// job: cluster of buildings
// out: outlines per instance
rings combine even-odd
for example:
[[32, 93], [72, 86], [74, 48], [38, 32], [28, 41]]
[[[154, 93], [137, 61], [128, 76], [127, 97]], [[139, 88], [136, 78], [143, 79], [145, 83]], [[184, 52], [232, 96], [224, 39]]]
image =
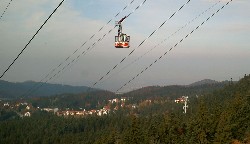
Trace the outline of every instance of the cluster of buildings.
[[[32, 114], [32, 113], [39, 110], [40, 111], [44, 111], [48, 112], [53, 113], [58, 116], [66, 116], [64, 117], [70, 116], [83, 117], [81, 116], [94, 115], [101, 116], [109, 114], [112, 111], [118, 110], [120, 106], [121, 107], [125, 107], [125, 104], [126, 98], [122, 98], [120, 99], [116, 98], [114, 99], [108, 100], [109, 104], [100, 109], [86, 110], [85, 109], [81, 110], [71, 110], [68, 108], [65, 109], [67, 110], [61, 110], [57, 108], [47, 108], [33, 107], [32, 104], [30, 104], [26, 102], [18, 102], [12, 103], [10, 104], [9, 102], [1, 103], [4, 108], [11, 109], [15, 112], [21, 117], [28, 116], [26, 117], [30, 117]], [[115, 107], [111, 109], [111, 105], [116, 105]], [[137, 107], [133, 105], [133, 109]], [[22, 106], [21, 110], [20, 107], [20, 106]]]
[[[104, 108], [98, 109], [88, 110], [88, 111], [84, 109], [84, 110], [77, 111], [75, 110], [64, 110], [66, 111], [61, 110], [57, 111], [56, 114], [58, 116], [76, 116], [78, 117], [90, 115], [94, 115], [101, 116], [109, 114], [111, 112], [115, 111], [119, 109], [119, 107], [125, 107], [125, 104], [126, 98], [120, 98], [122, 99], [114, 98], [116, 99], [112, 99], [108, 100], [109, 104], [105, 106], [102, 107]], [[116, 104], [116, 105], [112, 110], [111, 108], [110, 104]], [[120, 104], [120, 106], [117, 105]]]
[[85, 109], [80, 111], [73, 110], [57, 111], [56, 114], [58, 116], [77, 116], [82, 117], [80, 116], [95, 115], [100, 116], [107, 115], [111, 111], [110, 107], [106, 106], [105, 105], [102, 109], [96, 110], [92, 110], [86, 111]]
[[[13, 111], [18, 115], [21, 117], [30, 117], [31, 115], [31, 111], [30, 113], [32, 106], [33, 105], [26, 103], [28, 102], [18, 102], [14, 104], [7, 102], [3, 102], [5, 103], [2, 103], [3, 108], [11, 109]], [[19, 110], [20, 106], [24, 107], [23, 108], [20, 112]]]
[[[53, 108], [47, 108], [33, 107], [32, 103], [22, 102], [11, 102], [11, 103], [3, 101], [0, 100], [0, 108], [8, 109], [15, 112], [15, 113], [21, 117], [28, 117], [32, 116], [33, 113], [39, 111], [44, 111], [55, 114], [55, 115], [60, 116], [67, 117], [71, 116], [76, 117], [82, 117], [92, 115], [100, 116], [107, 115], [112, 112], [114, 112], [121, 108], [126, 108], [132, 110], [140, 107], [142, 108], [157, 102], [158, 104], [159, 100], [144, 100], [142, 101], [138, 104], [129, 104], [125, 102], [129, 100], [129, 98], [123, 98], [117, 99], [119, 98], [113, 98], [115, 99], [110, 99], [106, 105], [99, 109], [86, 110], [82, 108], [79, 108], [79, 110], [75, 110], [67, 108], [63, 109]], [[184, 113], [186, 113], [188, 106], [187, 104], [188, 100], [188, 96], [182, 96], [182, 97], [175, 99], [175, 103], [180, 103], [185, 105], [183, 107]], [[100, 104], [99, 107], [101, 106]]]
[[[155, 102], [157, 103], [157, 100], [146, 100], [142, 101], [138, 104], [133, 104], [126, 102], [130, 99], [128, 98], [123, 98], [117, 99], [119, 98], [115, 98], [107, 101], [108, 103], [101, 108], [99, 109], [86, 110], [82, 108], [79, 108], [79, 110], [75, 110], [68, 108], [63, 109], [55, 108], [51, 108], [47, 107], [47, 108], [34, 107], [31, 103], [23, 102], [13, 102], [11, 103], [0, 101], [0, 107], [2, 107], [6, 109], [10, 109], [10, 110], [15, 112], [21, 117], [28, 117], [32, 116], [33, 113], [39, 111], [45, 111], [51, 113], [52, 113], [58, 116], [69, 117], [81, 117], [93, 115], [98, 116], [108, 115], [109, 113], [113, 113], [121, 108], [125, 108], [131, 110], [135, 109], [139, 107], [144, 107], [150, 105]], [[183, 102], [182, 98], [176, 100], [176, 102]], [[101, 106], [100, 104], [99, 107]]]

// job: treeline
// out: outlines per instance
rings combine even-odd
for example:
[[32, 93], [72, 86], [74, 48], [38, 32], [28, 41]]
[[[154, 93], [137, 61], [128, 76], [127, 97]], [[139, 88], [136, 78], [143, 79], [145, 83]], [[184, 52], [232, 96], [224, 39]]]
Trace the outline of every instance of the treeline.
[[142, 100], [149, 99], [165, 98], [173, 100], [180, 97], [181, 96], [186, 96], [193, 97], [197, 95], [199, 95], [198, 96], [207, 94], [212, 92], [215, 90], [221, 89], [226, 85], [229, 83], [226, 80], [225, 82], [221, 82], [210, 84], [205, 84], [197, 85], [191, 86], [193, 85], [184, 86], [180, 85], [164, 86], [150, 86], [146, 87], [133, 91], [126, 93], [123, 95], [121, 96], [129, 97], [133, 97], [133, 102], [137, 102]]
[[94, 109], [95, 109], [99, 106], [102, 106], [106, 104], [109, 99], [112, 99], [116, 97], [117, 96], [113, 93], [108, 91], [104, 91], [98, 90], [100, 91], [93, 91], [88, 93], [74, 94], [63, 94], [47, 97], [42, 97], [32, 98], [27, 100], [30, 104], [31, 102], [33, 106], [36, 107], [44, 108], [49, 107], [63, 109], [68, 108], [76, 110], [80, 108], [83, 108], [87, 110]]
[[147, 87], [130, 92], [124, 94], [118, 95], [108, 91], [94, 91], [86, 93], [76, 94], [61, 94], [53, 96], [47, 97], [42, 97], [32, 98], [27, 101], [30, 103], [32, 103], [34, 107], [38, 107], [42, 108], [47, 107], [54, 107], [62, 109], [68, 108], [73, 109], [79, 109], [79, 107], [86, 109], [93, 109], [100, 108], [107, 104], [110, 99], [123, 97], [127, 98], [126, 103], [129, 104], [139, 104], [141, 101], [149, 99], [152, 100], [173, 100], [181, 96], [186, 95], [193, 97], [197, 95], [203, 95], [211, 92], [218, 89], [222, 88], [226, 83], [221, 82], [223, 83], [206, 84], [194, 86], [163, 86], [165, 87], [155, 86]]
[[[250, 143], [250, 76], [246, 76], [236, 84], [232, 83], [228, 84], [224, 89], [218, 90], [212, 93], [190, 99], [188, 114], [183, 114], [180, 108], [170, 107], [167, 111], [157, 113], [157, 110], [165, 103], [153, 105], [149, 108], [139, 115], [135, 113], [122, 110], [117, 111], [106, 116], [99, 117], [95, 116], [91, 116], [83, 118], [65, 118], [46, 113], [38, 113], [29, 118], [17, 119], [0, 122], [0, 143], [84, 143], [95, 144], [135, 143], [174, 143], [172, 144], [181, 143], [205, 143], [219, 143]], [[150, 109], [155, 109], [153, 113], [149, 114]]]

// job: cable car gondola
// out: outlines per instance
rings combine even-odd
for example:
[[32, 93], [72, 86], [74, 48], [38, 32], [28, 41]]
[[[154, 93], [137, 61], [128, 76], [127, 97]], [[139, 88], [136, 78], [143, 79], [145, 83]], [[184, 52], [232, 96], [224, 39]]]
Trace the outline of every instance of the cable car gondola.
[[130, 46], [129, 42], [130, 40], [130, 36], [126, 35], [128, 34], [122, 33], [122, 24], [121, 24], [123, 20], [127, 18], [127, 16], [125, 16], [125, 17], [121, 19], [122, 20], [116, 22], [116, 26], [118, 26], [118, 36], [115, 36], [115, 47], [118, 48], [129, 48]]

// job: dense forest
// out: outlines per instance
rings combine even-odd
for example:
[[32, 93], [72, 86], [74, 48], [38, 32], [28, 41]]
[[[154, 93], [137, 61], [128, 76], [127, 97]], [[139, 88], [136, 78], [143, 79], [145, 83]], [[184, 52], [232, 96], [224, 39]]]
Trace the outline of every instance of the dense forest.
[[[192, 144], [197, 143], [232, 143], [236, 144], [243, 143], [250, 143], [250, 75], [245, 77], [236, 83], [230, 82], [222, 88], [214, 91], [206, 91], [190, 98], [188, 110], [185, 115], [182, 111], [182, 105], [171, 102], [164, 103], [159, 101], [159, 102], [130, 111], [126, 109], [120, 109], [114, 113], [103, 116], [89, 116], [81, 118], [69, 117], [59, 117], [53, 114], [42, 112], [36, 112], [30, 117], [9, 119], [9, 120], [0, 121], [0, 143], [79, 143], [94, 144], [133, 143], [188, 143]], [[160, 91], [155, 98], [162, 99], [161, 95], [167, 95], [167, 91], [164, 92]], [[143, 95], [143, 93], [134, 92], [126, 96]], [[153, 90], [145, 91], [144, 96]], [[176, 94], [180, 88], [176, 87]], [[154, 87], [153, 94], [157, 93]], [[5, 112], [2, 109], [1, 114]], [[110, 94], [111, 98], [114, 95]]]
[[66, 108], [77, 109], [80, 107], [87, 109], [93, 109], [104, 106], [110, 99], [123, 97], [129, 99], [128, 103], [134, 104], [138, 104], [142, 101], [147, 99], [154, 100], [164, 99], [173, 100], [180, 97], [180, 96], [187, 95], [190, 97], [193, 97], [210, 93], [214, 90], [220, 89], [224, 86], [230, 82], [224, 81], [226, 82], [220, 82], [208, 84], [208, 83], [203, 84], [199, 85], [192, 85], [183, 86], [179, 85], [167, 86], [154, 86], [146, 87], [126, 93], [122, 94], [117, 94], [107, 91], [101, 91], [103, 90], [88, 92], [90, 93], [70, 94], [60, 94], [48, 97], [35, 97], [26, 100], [34, 105], [33, 106], [37, 107], [37, 106], [45, 108], [46, 107]]

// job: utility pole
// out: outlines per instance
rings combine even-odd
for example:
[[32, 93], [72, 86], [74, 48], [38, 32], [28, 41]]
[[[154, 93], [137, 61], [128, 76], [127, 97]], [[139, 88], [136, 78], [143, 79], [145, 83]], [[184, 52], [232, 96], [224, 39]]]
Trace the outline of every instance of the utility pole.
[[182, 96], [182, 97], [175, 100], [176, 103], [183, 103], [184, 104], [183, 108], [184, 112], [182, 112], [186, 114], [188, 106], [187, 104], [188, 100], [188, 96]]
[[184, 99], [184, 104], [183, 109], [185, 114], [186, 114], [188, 106], [187, 104], [188, 98], [188, 96], [182, 96], [183, 101]]

